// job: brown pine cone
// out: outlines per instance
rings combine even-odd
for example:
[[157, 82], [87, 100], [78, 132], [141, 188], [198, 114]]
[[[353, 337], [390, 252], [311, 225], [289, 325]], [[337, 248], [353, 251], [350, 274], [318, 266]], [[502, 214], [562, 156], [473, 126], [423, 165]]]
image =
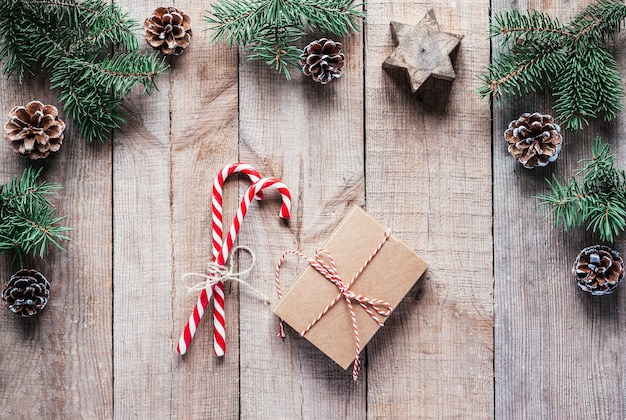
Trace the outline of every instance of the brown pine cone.
[[189, 44], [192, 36], [191, 23], [190, 17], [182, 11], [172, 7], [160, 7], [155, 9], [152, 15], [144, 21], [143, 27], [146, 33], [146, 40], [155, 50], [159, 50], [163, 55], [178, 55], [182, 54]]
[[561, 149], [562, 139], [560, 132], [560, 127], [554, 123], [553, 118], [549, 115], [536, 112], [534, 113], [524, 113], [516, 120], [511, 122], [504, 134], [505, 139], [508, 143], [508, 150], [510, 154], [526, 168], [542, 167], [556, 160]]
[[303, 51], [300, 57], [300, 63], [304, 74], [312, 77], [313, 80], [322, 84], [327, 84], [335, 78], [340, 78], [345, 58], [342, 49], [342, 44], [325, 38], [321, 38], [308, 44]]
[[604, 295], [612, 293], [617, 287], [624, 275], [624, 265], [623, 260], [618, 252], [606, 246], [597, 245], [588, 247], [582, 250], [577, 257], [573, 267], [573, 272], [577, 278], [577, 283], [580, 288], [594, 295]]
[[45, 308], [49, 298], [50, 290], [50, 285], [47, 279], [39, 272], [33, 269], [21, 269], [12, 276], [6, 286], [2, 294], [2, 298], [6, 301], [9, 310], [18, 315], [24, 317], [29, 317], [35, 315]]
[[17, 106], [11, 109], [9, 114], [10, 119], [5, 125], [5, 137], [13, 151], [31, 159], [46, 158], [51, 152], [55, 152], [60, 149], [64, 136], [65, 123], [58, 116], [58, 111], [56, 107], [52, 105], [45, 105], [38, 101], [32, 101], [25, 106]]

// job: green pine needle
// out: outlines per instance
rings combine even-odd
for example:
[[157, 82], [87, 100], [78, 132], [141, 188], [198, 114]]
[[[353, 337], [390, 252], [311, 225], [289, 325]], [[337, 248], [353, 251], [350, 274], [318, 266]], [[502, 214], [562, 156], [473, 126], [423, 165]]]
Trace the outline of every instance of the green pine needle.
[[295, 44], [308, 32], [316, 31], [342, 37], [359, 30], [359, 26], [365, 16], [361, 4], [353, 4], [352, 0], [218, 0], [205, 15], [204, 20], [212, 25], [214, 42], [226, 41], [231, 45], [248, 46], [252, 53], [248, 59], [263, 61], [290, 80], [289, 65], [297, 66], [302, 52]]
[[21, 82], [27, 74], [33, 74], [33, 65], [40, 64], [50, 74], [51, 88], [59, 90], [59, 99], [66, 113], [74, 122], [82, 135], [89, 141], [106, 139], [110, 132], [125, 122], [118, 106], [135, 85], [142, 84], [144, 94], [149, 94], [155, 87], [154, 78], [166, 70], [166, 64], [155, 55], [140, 53], [136, 32], [138, 25], [116, 5], [100, 0], [88, 0], [81, 3], [75, 0], [1, 0], [0, 5], [0, 58], [3, 62], [3, 71], [9, 75], [15, 73]]
[[37, 182], [41, 170], [35, 170], [29, 167], [24, 170], [21, 177], [12, 179], [7, 183], [0, 186], [0, 253], [14, 251], [17, 259], [21, 262], [24, 254], [29, 254], [43, 258], [48, 252], [49, 246], [53, 245], [64, 251], [61, 242], [70, 240], [65, 234], [70, 228], [59, 225], [66, 217], [56, 217], [56, 210], [46, 197], [58, 191], [61, 187], [57, 183]]
[[567, 128], [578, 130], [587, 125], [590, 118], [602, 118], [606, 121], [614, 119], [623, 108], [622, 101], [624, 94], [617, 64], [605, 45], [606, 41], [621, 29], [626, 16], [626, 7], [621, 0], [599, 0], [574, 18], [566, 25], [544, 13], [534, 11], [527, 13], [508, 11], [494, 16], [490, 28], [490, 37], [502, 36], [502, 46], [509, 48], [493, 59], [493, 64], [487, 67], [487, 74], [478, 75], [484, 84], [476, 90], [481, 96], [499, 99], [506, 95], [522, 95], [543, 90], [545, 84], [549, 85], [555, 98], [555, 118]]
[[609, 145], [603, 143], [600, 137], [596, 137], [592, 149], [592, 158], [579, 161], [581, 167], [575, 172], [580, 179], [573, 178], [568, 182], [560, 182], [554, 175], [551, 180], [546, 180], [551, 194], [538, 196], [539, 201], [550, 208], [549, 214], [554, 216], [556, 228], [561, 222], [565, 228], [572, 228], [587, 223], [587, 228], [594, 232], [599, 232], [601, 240], [605, 241], [614, 242], [615, 238], [623, 232], [626, 227], [626, 174], [623, 170], [615, 168], [615, 156], [610, 153]]

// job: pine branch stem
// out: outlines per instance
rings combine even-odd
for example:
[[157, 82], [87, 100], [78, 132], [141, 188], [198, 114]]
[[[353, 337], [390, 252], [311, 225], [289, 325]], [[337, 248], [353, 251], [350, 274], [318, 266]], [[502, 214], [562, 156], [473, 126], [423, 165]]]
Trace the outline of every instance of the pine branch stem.
[[158, 72], [147, 72], [143, 73], [127, 72], [118, 72], [105, 69], [93, 63], [86, 61], [76, 60], [76, 62], [85, 66], [86, 67], [94, 69], [100, 73], [118, 77], [133, 78], [146, 78], [150, 80], [162, 73]]
[[527, 62], [522, 64], [516, 63], [519, 66], [516, 69], [503, 76], [497, 80], [491, 80], [488, 85], [493, 97], [497, 97], [499, 94], [500, 87], [509, 80], [514, 78], [532, 66], [536, 64], [551, 54], [558, 52], [558, 48], [554, 48], [538, 56]]
[[564, 197], [557, 201], [552, 203], [551, 204], [552, 207], [561, 207], [566, 205], [569, 203], [575, 202], [593, 195], [596, 192], [593, 192], [589, 193], [583, 193], [573, 196]]
[[5, 201], [9, 201], [22, 197], [24, 197], [37, 194], [40, 191], [43, 184], [34, 187], [26, 190], [18, 194], [17, 194], [10, 196], [3, 197]]
[[88, 42], [99, 38], [103, 38], [107, 34], [118, 28], [124, 28], [123, 23], [127, 20], [123, 17], [116, 22], [108, 28], [105, 29], [96, 34], [90, 36], [76, 42], [68, 46], [68, 50], [73, 50], [77, 49], [83, 45], [88, 43]]
[[31, 5], [40, 6], [47, 6], [62, 7], [79, 10], [85, 11], [101, 17], [101, 13], [98, 10], [86, 7], [82, 3], [74, 2], [67, 2], [59, 0], [22, 0], [23, 3], [29, 6]]
[[499, 29], [499, 33], [503, 35], [507, 35], [511, 33], [515, 33], [517, 32], [524, 33], [528, 32], [545, 33], [549, 33], [558, 34], [566, 37], [570, 37], [573, 35], [568, 32], [563, 30], [547, 28], [533, 27], [517, 27], [507, 28], [503, 27]]

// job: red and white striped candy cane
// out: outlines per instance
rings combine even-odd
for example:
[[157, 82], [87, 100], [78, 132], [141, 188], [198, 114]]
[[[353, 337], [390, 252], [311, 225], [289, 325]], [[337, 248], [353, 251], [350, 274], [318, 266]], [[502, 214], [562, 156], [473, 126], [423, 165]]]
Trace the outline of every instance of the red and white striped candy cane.
[[[242, 199], [236, 215], [230, 228], [225, 242], [220, 244], [220, 250], [217, 254], [214, 248], [215, 263], [222, 266], [228, 258], [230, 252], [234, 243], [242, 222], [247, 212], [247, 209], [253, 199], [261, 197], [264, 189], [272, 187], [278, 190], [282, 197], [282, 201], [280, 213], [280, 217], [286, 219], [290, 218], [291, 195], [286, 185], [276, 178], [263, 178], [256, 182], [247, 190]], [[202, 301], [202, 293], [195, 308], [191, 316], [180, 340], [178, 347], [179, 353], [183, 354], [188, 347], [208, 303], [208, 297]], [[214, 334], [216, 355], [223, 355], [225, 351], [225, 320], [223, 316], [216, 320]], [[217, 297], [214, 295], [214, 304]]]
[[[246, 174], [254, 184], [262, 178], [257, 170], [248, 164], [237, 162], [225, 166], [219, 171], [214, 180], [212, 192], [212, 205], [211, 209], [212, 215], [212, 262], [215, 262], [222, 249], [222, 219], [223, 187], [226, 179], [231, 175], [238, 172]], [[181, 354], [185, 354], [200, 321], [210, 300], [209, 291], [205, 288], [201, 291], [196, 305], [182, 334], [177, 347], [177, 351]], [[214, 317], [224, 319], [224, 292], [223, 281], [212, 286], [212, 294], [214, 297]], [[262, 195], [257, 195], [257, 199], [262, 198]]]
[[290, 192], [286, 185], [276, 178], [264, 178], [250, 186], [242, 198], [239, 207], [222, 248], [221, 252], [215, 261], [222, 266], [228, 258], [229, 253], [234, 243], [243, 220], [247, 212], [248, 207], [253, 199], [263, 192], [264, 189], [271, 188], [277, 189], [280, 192], [282, 200], [279, 216], [284, 219], [290, 219], [291, 196]]
[[[286, 185], [276, 178], [264, 178], [250, 186], [242, 198], [238, 209], [222, 247], [220, 252], [215, 261], [218, 265], [223, 266], [227, 260], [249, 206], [253, 199], [262, 195], [264, 189], [271, 187], [277, 189], [281, 193], [282, 201], [279, 216], [284, 219], [290, 219], [291, 196], [290, 192]], [[214, 337], [215, 353], [218, 355], [223, 355], [225, 351], [225, 317], [217, 317], [214, 321]], [[214, 298], [214, 305], [216, 302], [216, 295]]]
[[[241, 172], [247, 174], [253, 185], [261, 179], [260, 173], [250, 165], [239, 162], [224, 167], [217, 175], [214, 181], [212, 193], [212, 262], [215, 262], [221, 266], [225, 263], [226, 259], [220, 262], [217, 262], [223, 248], [223, 226], [222, 222], [223, 218], [222, 208], [223, 198], [223, 186], [227, 177], [236, 172]], [[226, 347], [225, 336], [225, 302], [224, 283], [221, 280], [212, 286], [214, 308], [213, 312], [214, 334], [214, 352], [219, 358], [225, 354]], [[262, 192], [256, 196], [256, 199], [262, 199]]]

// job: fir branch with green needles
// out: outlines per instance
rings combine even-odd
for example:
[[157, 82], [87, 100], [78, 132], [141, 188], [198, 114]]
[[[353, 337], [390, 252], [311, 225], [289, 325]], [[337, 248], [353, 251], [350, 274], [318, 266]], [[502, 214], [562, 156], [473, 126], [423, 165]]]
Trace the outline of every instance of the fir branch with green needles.
[[623, 107], [622, 101], [624, 94], [618, 66], [605, 43], [620, 30], [626, 17], [626, 7], [621, 0], [599, 0], [565, 24], [547, 14], [534, 11], [527, 13], [510, 11], [495, 15], [489, 28], [491, 37], [502, 36], [502, 46], [509, 48], [493, 59], [493, 63], [487, 67], [488, 74], [479, 75], [484, 84], [477, 91], [482, 96], [498, 99], [507, 94], [523, 95], [532, 92], [541, 92], [546, 84], [550, 87], [555, 100], [554, 105], [556, 119], [565, 127], [575, 130], [581, 129], [588, 124], [589, 118], [602, 118], [606, 121], [614, 119]]
[[303, 51], [295, 45], [308, 32], [316, 31], [342, 37], [359, 30], [359, 25], [366, 15], [362, 8], [362, 4], [353, 4], [353, 0], [219, 0], [205, 16], [204, 20], [212, 25], [214, 43], [227, 40], [231, 46], [236, 45], [249, 47], [252, 53], [248, 59], [263, 61], [290, 80], [289, 65], [298, 66], [300, 56]]
[[56, 217], [56, 210], [47, 198], [50, 194], [54, 194], [61, 188], [59, 184], [43, 182], [37, 183], [41, 170], [36, 170], [29, 167], [24, 170], [21, 177], [12, 179], [7, 183], [0, 186], [0, 253], [14, 250], [16, 258], [22, 266], [23, 254], [31, 254], [43, 258], [48, 252], [49, 246], [53, 245], [64, 251], [61, 242], [70, 240], [65, 234], [70, 228], [59, 225], [66, 217]]
[[4, 60], [3, 71], [10, 75], [15, 73], [21, 82], [28, 74], [32, 74], [34, 66], [40, 65], [49, 73], [51, 89], [59, 89], [59, 98], [68, 117], [72, 119], [83, 136], [89, 141], [98, 140], [103, 141], [113, 129], [120, 127], [125, 122], [119, 107], [125, 97], [136, 84], [143, 84], [143, 93], [148, 94], [156, 87], [154, 78], [166, 70], [166, 65], [156, 54], [139, 53], [139, 44], [134, 31], [139, 28], [137, 23], [121, 11], [119, 7], [101, 0], [88, 0], [80, 3], [75, 0], [1, 0], [0, 5], [0, 60]]
[[581, 181], [574, 178], [568, 182], [560, 182], [554, 175], [551, 181], [546, 180], [551, 191], [551, 195], [541, 195], [537, 197], [541, 203], [550, 206], [550, 214], [554, 215], [556, 228], [561, 221], [565, 228], [576, 227], [588, 222], [587, 228], [595, 232], [599, 232], [601, 240], [613, 242], [617, 236], [623, 232], [626, 227], [626, 173], [622, 170], [615, 167], [615, 156], [610, 153], [609, 145], [603, 143], [600, 137], [596, 137], [592, 149], [592, 158], [579, 161], [581, 166], [575, 174], [582, 177]]

